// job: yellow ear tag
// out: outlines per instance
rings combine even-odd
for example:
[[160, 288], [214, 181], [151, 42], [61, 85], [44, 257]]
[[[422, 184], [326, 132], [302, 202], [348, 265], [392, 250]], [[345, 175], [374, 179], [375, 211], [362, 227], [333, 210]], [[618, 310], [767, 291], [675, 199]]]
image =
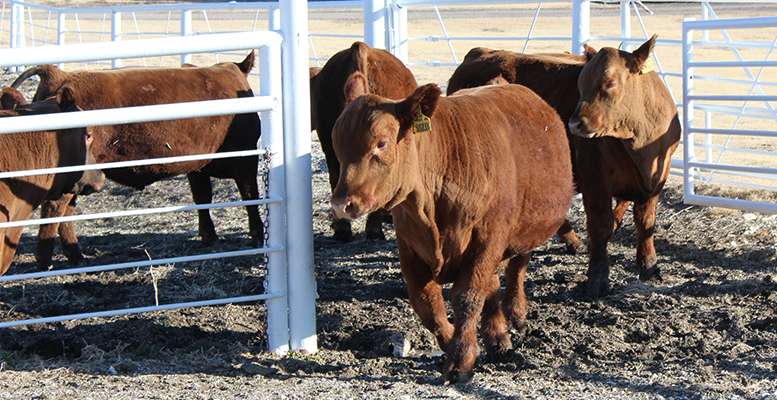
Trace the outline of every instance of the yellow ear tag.
[[644, 74], [654, 71], [656, 68], [655, 61], [654, 63], [653, 57], [648, 57], [648, 59], [644, 62], [642, 67], [640, 71], [643, 75]]
[[431, 119], [425, 115], [421, 112], [420, 107], [413, 121], [414, 132], [419, 133], [431, 132]]

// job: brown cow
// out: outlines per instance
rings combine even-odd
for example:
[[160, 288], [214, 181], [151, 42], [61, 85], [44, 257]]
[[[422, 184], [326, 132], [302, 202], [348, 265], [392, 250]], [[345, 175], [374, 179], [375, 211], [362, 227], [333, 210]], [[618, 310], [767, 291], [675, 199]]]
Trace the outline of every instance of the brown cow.
[[[222, 63], [209, 67], [161, 68], [137, 68], [114, 70], [65, 72], [52, 65], [43, 65], [26, 70], [11, 86], [16, 87], [29, 77], [37, 74], [41, 79], [34, 98], [39, 99], [57, 92], [62, 85], [66, 84], [72, 87], [76, 103], [87, 110], [244, 97], [253, 96], [246, 77], [255, 64], [253, 51], [242, 63]], [[260, 131], [260, 123], [257, 113], [98, 127], [94, 129], [93, 153], [99, 163], [230, 151], [256, 149]], [[187, 174], [195, 203], [200, 204], [212, 202], [211, 177], [234, 179], [243, 200], [258, 199], [257, 170], [257, 156], [238, 158], [196, 161], [112, 169], [104, 171], [108, 178], [121, 184], [139, 189], [162, 179], [182, 174]], [[40, 235], [39, 266], [46, 267], [50, 264], [51, 248], [57, 225], [43, 226]], [[199, 234], [206, 246], [217, 240], [217, 235], [208, 210], [199, 210]], [[247, 206], [249, 229], [254, 246], [263, 242], [263, 228], [257, 206]], [[64, 197], [58, 204], [49, 204], [42, 210], [49, 216], [59, 216], [67, 213], [72, 200]]]
[[[411, 94], [417, 85], [412, 72], [405, 67], [400, 60], [384, 50], [371, 48], [363, 42], [355, 42], [349, 49], [343, 50], [333, 55], [319, 72], [311, 71], [310, 89], [311, 93], [311, 114], [312, 126], [317, 132], [327, 163], [331, 188], [336, 186], [339, 173], [339, 164], [332, 147], [332, 128], [345, 106], [343, 91], [346, 80], [357, 71], [367, 77], [369, 83], [368, 88], [370, 93], [393, 99], [401, 99]], [[389, 217], [386, 212], [376, 211], [367, 217], [366, 234], [369, 239], [385, 239], [381, 224]], [[350, 221], [336, 218], [333, 222], [334, 238], [347, 242], [353, 238]]]
[[[423, 85], [403, 101], [395, 101], [367, 94], [367, 78], [357, 72], [346, 85], [347, 98], [354, 99], [338, 119], [333, 131], [333, 146], [342, 165], [338, 184], [333, 193], [332, 206], [338, 217], [353, 219], [382, 207], [391, 210], [397, 235], [401, 270], [407, 285], [411, 304], [426, 328], [432, 332], [447, 355], [445, 370], [447, 381], [458, 382], [469, 380], [479, 352], [476, 335], [479, 321], [489, 352], [502, 353], [511, 347], [506, 314], [517, 328], [526, 329], [525, 275], [531, 251], [549, 238], [563, 222], [573, 194], [570, 156], [564, 127], [555, 111], [530, 90], [520, 85], [492, 86], [464, 91], [449, 97], [441, 97], [440, 89], [435, 84]], [[453, 282], [452, 298], [454, 325], [449, 322], [442, 294], [442, 284]], [[504, 259], [509, 259], [506, 275], [507, 301], [501, 302], [498, 266]]]
[[[505, 82], [524, 85], [533, 90], [557, 111], [566, 126], [577, 104], [577, 80], [586, 58], [566, 53], [528, 54], [479, 47], [469, 50], [462, 63], [454, 72], [448, 82], [447, 92], [449, 95], [461, 89], [481, 86], [489, 84], [500, 84]], [[557, 234], [566, 245], [568, 253], [575, 254], [582, 245], [570, 222], [566, 221]], [[616, 208], [614, 229], [619, 228], [629, 202], [618, 199]], [[573, 141], [570, 135], [570, 145], [575, 181], [579, 185], [577, 177], [581, 172], [576, 164]]]
[[596, 297], [608, 291], [609, 264], [607, 254], [607, 242], [611, 236], [613, 221], [611, 204], [613, 196], [634, 201], [634, 219], [638, 238], [637, 263], [640, 279], [646, 280], [659, 274], [653, 240], [656, 209], [660, 194], [670, 171], [671, 157], [679, 142], [681, 129], [675, 105], [668, 90], [656, 72], [643, 70], [655, 44], [656, 35], [631, 53], [612, 48], [604, 48], [597, 52], [590, 47], [586, 48], [587, 61], [580, 74], [578, 82], [580, 97], [577, 107], [569, 122], [570, 131], [576, 136], [575, 144], [580, 168], [598, 173], [579, 175], [587, 218], [590, 256], [587, 286], [589, 294]]
[[[85, 127], [65, 130], [0, 135], [0, 171], [16, 171], [81, 165], [93, 163], [93, 158], [89, 152], [93, 140]], [[59, 198], [66, 193], [89, 193], [100, 190], [105, 180], [101, 171], [84, 171], [0, 179], [0, 222], [16, 221], [29, 219], [35, 208], [45, 200]], [[2, 94], [2, 106], [14, 109], [0, 111], [0, 117], [43, 114], [78, 111], [72, 97], [72, 91], [65, 86], [58, 96], [27, 105], [22, 95], [14, 89], [4, 88]], [[0, 275], [5, 274], [9, 268], [16, 250], [23, 227], [0, 228]]]

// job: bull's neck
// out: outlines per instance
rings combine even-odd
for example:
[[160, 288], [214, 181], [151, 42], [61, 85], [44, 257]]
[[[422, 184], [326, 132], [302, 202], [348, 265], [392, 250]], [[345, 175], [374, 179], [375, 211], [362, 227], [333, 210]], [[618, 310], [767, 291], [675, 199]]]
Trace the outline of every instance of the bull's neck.
[[667, 128], [676, 114], [676, 109], [667, 89], [656, 73], [651, 72], [639, 76], [631, 80], [620, 116], [620, 125], [624, 126], [633, 136], [630, 141], [633, 149], [640, 149], [652, 143], [661, 135], [665, 133]]

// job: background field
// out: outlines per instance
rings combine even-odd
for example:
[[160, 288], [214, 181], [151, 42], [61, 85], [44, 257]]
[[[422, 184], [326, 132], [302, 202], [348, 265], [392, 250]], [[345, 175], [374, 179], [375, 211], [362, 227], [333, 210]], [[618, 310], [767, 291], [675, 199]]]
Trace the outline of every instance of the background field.
[[[530, 328], [525, 338], [514, 338], [515, 354], [501, 363], [483, 360], [472, 385], [440, 386], [437, 348], [408, 305], [394, 242], [371, 242], [360, 237], [345, 246], [330, 239], [328, 182], [319, 145], [314, 141], [314, 217], [320, 354], [279, 357], [264, 353], [264, 305], [254, 304], [207, 308], [0, 330], [0, 398], [177, 398], [499, 398], [510, 397], [587, 398], [777, 398], [777, 217], [683, 205], [679, 182], [672, 179], [659, 207], [656, 244], [664, 282], [641, 284], [634, 273], [634, 230], [630, 215], [611, 243], [612, 294], [597, 302], [585, 301], [578, 286], [584, 279], [587, 255], [569, 256], [553, 241], [535, 253], [528, 277]], [[3, 285], [0, 289], [0, 320], [154, 304], [156, 295], [161, 303], [262, 292], [264, 272], [261, 259], [245, 258], [155, 267]], [[198, 244], [195, 213], [84, 222], [78, 225], [89, 265], [235, 249], [247, 245], [247, 222], [242, 208], [213, 212], [222, 241], [210, 249]], [[81, 213], [190, 203], [186, 179], [171, 179], [138, 192], [111, 183], [102, 193], [80, 199]], [[525, 34], [533, 11], [530, 7], [459, 7], [441, 10], [451, 34]], [[658, 14], [647, 19], [649, 32], [676, 39], [682, 17], [697, 13], [697, 6], [650, 5]], [[311, 32], [361, 33], [361, 13], [354, 11], [313, 13]], [[537, 35], [567, 35], [568, 9], [548, 5], [536, 29]], [[594, 6], [592, 30], [597, 35], [618, 34], [617, 6]], [[411, 43], [410, 60], [451, 60], [446, 42]], [[34, 271], [35, 230], [27, 231], [10, 273]], [[441, 34], [431, 10], [411, 13], [410, 37]], [[777, 6], [719, 5], [720, 16], [777, 15]], [[474, 45], [520, 50], [524, 43], [480, 41], [455, 44], [459, 60]], [[315, 54], [328, 55], [349, 45], [352, 40], [314, 39]], [[445, 82], [451, 70], [413, 67], [420, 82]], [[139, 18], [139, 31], [164, 30], [168, 26], [166, 13]], [[659, 48], [662, 63], [672, 70], [679, 70], [679, 47]], [[211, 30], [237, 28], [236, 16], [209, 14]], [[218, 181], [215, 201], [238, 199], [233, 183]], [[527, 51], [565, 51], [569, 43], [531, 42]], [[774, 121], [740, 120], [741, 127], [776, 130]], [[738, 39], [774, 39], [777, 31], [744, 32]], [[584, 237], [581, 203], [576, 201], [570, 215]], [[82, 29], [105, 29], [99, 16], [79, 20]], [[775, 143], [765, 141], [740, 142], [736, 145], [775, 151]], [[774, 157], [724, 160], [774, 166]], [[749, 88], [698, 85], [699, 89], [746, 93]], [[407, 340], [413, 348], [408, 355], [393, 355], [395, 344]], [[177, 58], [144, 60], [147, 65], [176, 65]], [[212, 56], [195, 57], [195, 63], [207, 64], [216, 61]], [[128, 17], [123, 23], [129, 40], [134, 24]], [[724, 55], [716, 50], [700, 54], [715, 60]], [[766, 53], [752, 50], [745, 58], [764, 58]], [[68, 268], [63, 257], [56, 257], [55, 268]], [[673, 93], [680, 95], [679, 81], [671, 80]], [[250, 30], [255, 15], [242, 17]], [[78, 35], [70, 32], [65, 41], [78, 42]], [[12, 72], [4, 74], [3, 83], [16, 77]], [[170, 31], [177, 30], [177, 20], [171, 19]], [[36, 83], [32, 81], [25, 88], [29, 93]], [[721, 119], [721, 126], [735, 121]]]

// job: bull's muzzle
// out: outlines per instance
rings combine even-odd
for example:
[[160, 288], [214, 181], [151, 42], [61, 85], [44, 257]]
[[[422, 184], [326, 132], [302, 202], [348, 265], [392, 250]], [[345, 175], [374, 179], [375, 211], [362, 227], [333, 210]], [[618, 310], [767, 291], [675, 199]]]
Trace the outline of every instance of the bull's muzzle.
[[339, 196], [331, 198], [331, 205], [336, 218], [339, 219], [346, 219], [351, 220], [356, 219], [368, 213], [371, 207], [359, 201], [359, 199], [353, 196]]

